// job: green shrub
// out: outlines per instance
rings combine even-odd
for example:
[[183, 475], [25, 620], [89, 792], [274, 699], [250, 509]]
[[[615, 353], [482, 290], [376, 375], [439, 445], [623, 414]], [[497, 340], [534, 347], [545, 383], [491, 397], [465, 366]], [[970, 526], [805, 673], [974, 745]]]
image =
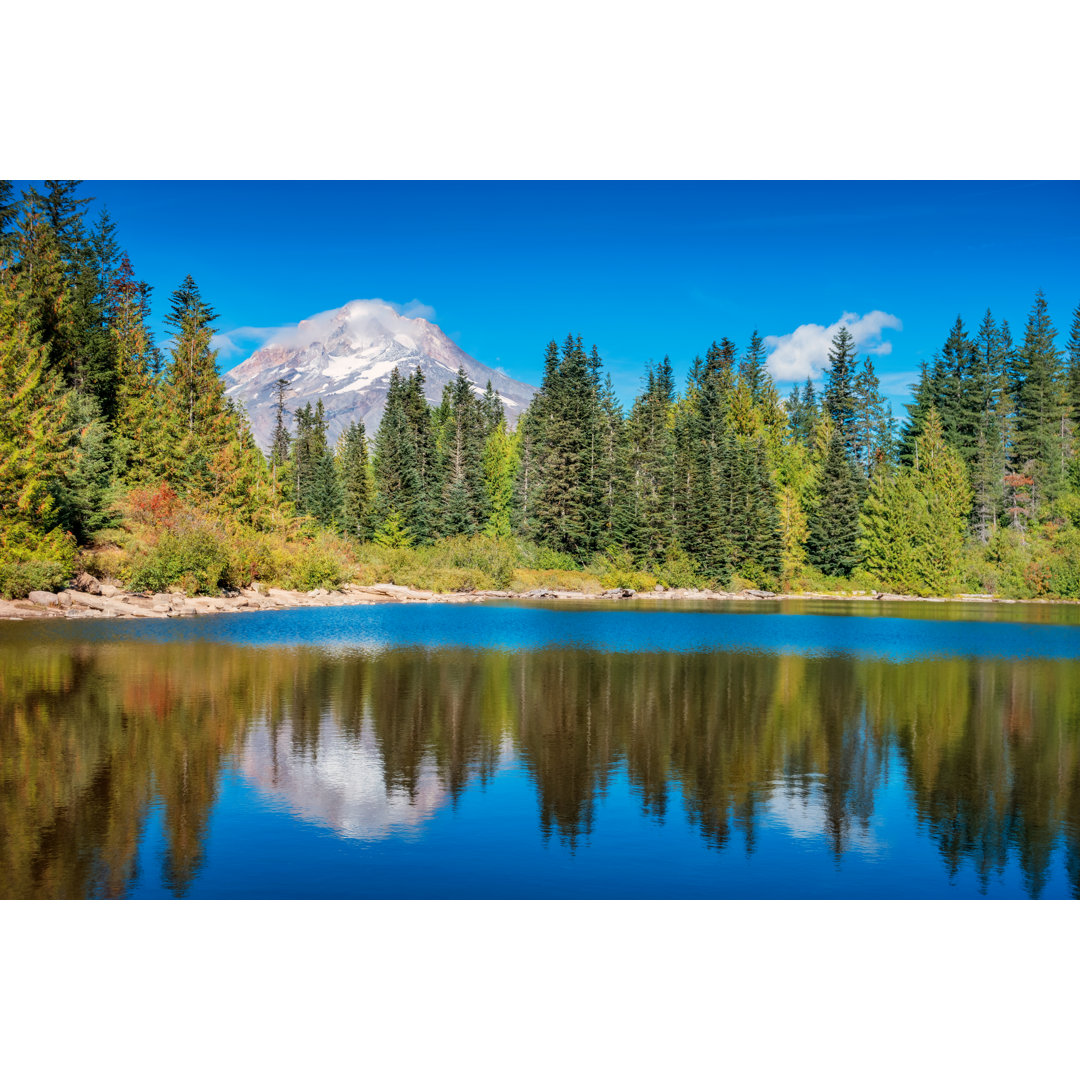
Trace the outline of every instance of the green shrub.
[[631, 554], [627, 551], [613, 548], [609, 548], [604, 554], [595, 556], [587, 569], [598, 576], [604, 589], [631, 589], [635, 591], [647, 591], [653, 589], [658, 582], [656, 576], [637, 567]]
[[74, 572], [78, 551], [73, 537], [57, 528], [43, 534], [34, 530], [22, 521], [6, 523], [0, 533], [0, 593], [7, 599], [24, 597], [32, 590], [54, 591], [62, 587]]
[[574, 591], [590, 594], [599, 594], [603, 588], [600, 581], [593, 573], [577, 570], [536, 570], [519, 567], [515, 571], [509, 586], [513, 591], [524, 592], [540, 589], [555, 591]]
[[28, 561], [0, 563], [0, 594], [6, 599], [24, 598], [32, 591], [38, 590], [49, 591], [57, 591], [63, 588], [70, 576], [70, 571], [62, 563], [49, 560], [28, 560]]
[[658, 582], [668, 588], [700, 589], [716, 587], [718, 583], [713, 579], [699, 572], [689, 557], [681, 553], [676, 555], [669, 555], [664, 562], [651, 568]]
[[302, 591], [317, 589], [337, 589], [346, 579], [346, 568], [339, 554], [322, 545], [312, 544], [286, 556], [282, 565], [272, 581], [282, 587]]
[[520, 549], [519, 564], [523, 569], [540, 570], [577, 571], [581, 569], [580, 563], [569, 554], [558, 552], [546, 546], [530, 544], [522, 544]]
[[129, 563], [127, 584], [131, 589], [164, 592], [177, 587], [189, 593], [217, 593], [221, 586], [230, 585], [230, 554], [223, 540], [216, 532], [204, 527], [178, 529], [161, 533], [154, 543], [135, 554]]

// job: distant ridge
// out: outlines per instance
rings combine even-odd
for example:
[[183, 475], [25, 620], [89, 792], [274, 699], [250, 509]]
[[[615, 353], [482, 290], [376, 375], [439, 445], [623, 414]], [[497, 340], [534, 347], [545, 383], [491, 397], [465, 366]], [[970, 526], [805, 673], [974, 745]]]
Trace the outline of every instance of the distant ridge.
[[406, 377], [419, 367], [424, 372], [426, 399], [435, 406], [441, 401], [443, 387], [452, 381], [460, 366], [481, 394], [489, 380], [501, 399], [511, 423], [528, 405], [537, 388], [515, 380], [471, 358], [427, 319], [406, 317], [381, 300], [358, 300], [304, 320], [294, 329], [282, 331], [243, 362], [224, 375], [229, 394], [246, 406], [256, 441], [264, 450], [269, 448], [274, 425], [273, 386], [278, 378], [290, 379], [289, 412], [321, 397], [326, 409], [330, 444], [355, 420], [363, 420], [369, 436], [373, 438], [384, 410], [390, 374], [397, 367]]

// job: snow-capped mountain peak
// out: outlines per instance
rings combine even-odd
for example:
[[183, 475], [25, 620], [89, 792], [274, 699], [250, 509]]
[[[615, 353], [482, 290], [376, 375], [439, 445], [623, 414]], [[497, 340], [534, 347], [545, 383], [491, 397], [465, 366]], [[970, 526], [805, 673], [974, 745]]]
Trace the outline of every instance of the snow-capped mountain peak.
[[452, 381], [462, 367], [479, 394], [490, 380], [512, 422], [526, 408], [536, 390], [476, 361], [451, 341], [436, 325], [421, 317], [408, 317], [381, 300], [353, 300], [342, 307], [317, 314], [275, 334], [263, 347], [225, 375], [228, 391], [246, 406], [257, 443], [267, 449], [273, 430], [274, 382], [283, 377], [290, 381], [287, 407], [292, 411], [321, 397], [329, 423], [328, 436], [331, 442], [354, 420], [362, 420], [369, 435], [373, 437], [383, 412], [391, 372], [398, 367], [406, 377], [419, 367], [424, 372], [426, 397], [434, 405], [441, 400], [443, 387]]

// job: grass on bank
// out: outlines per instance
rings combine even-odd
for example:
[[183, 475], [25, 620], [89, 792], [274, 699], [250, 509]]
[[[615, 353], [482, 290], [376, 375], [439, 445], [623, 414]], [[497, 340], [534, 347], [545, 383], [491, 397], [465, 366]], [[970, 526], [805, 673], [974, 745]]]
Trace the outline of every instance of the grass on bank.
[[[804, 566], [783, 581], [750, 565], [725, 582], [701, 574], [684, 555], [642, 567], [626, 552], [611, 551], [582, 562], [539, 545], [480, 536], [446, 538], [421, 547], [389, 547], [374, 543], [357, 545], [302, 520], [282, 519], [269, 531], [222, 520], [182, 502], [165, 488], [128, 493], [117, 506], [120, 525], [97, 534], [95, 545], [79, 551], [69, 536], [53, 535], [31, 547], [13, 533], [6, 534], [0, 560], [0, 596], [23, 597], [35, 589], [55, 591], [64, 587], [79, 570], [116, 581], [131, 590], [216, 595], [223, 589], [246, 587], [257, 581], [266, 586], [305, 591], [384, 582], [437, 592], [563, 590], [594, 594], [617, 587], [646, 592], [656, 587], [729, 589], [766, 588], [776, 591], [839, 594], [901, 591], [857, 567], [850, 578], [832, 578]], [[987, 593], [1015, 599], [1071, 599], [1080, 597], [1080, 530], [1070, 522], [1048, 523], [1025, 533], [999, 528], [987, 545], [973, 543], [966, 548], [961, 574], [952, 593]]]

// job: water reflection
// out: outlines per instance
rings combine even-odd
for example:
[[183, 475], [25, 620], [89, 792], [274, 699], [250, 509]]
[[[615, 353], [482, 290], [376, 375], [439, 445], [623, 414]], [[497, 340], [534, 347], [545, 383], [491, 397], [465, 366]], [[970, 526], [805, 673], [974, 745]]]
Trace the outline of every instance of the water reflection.
[[[1080, 665], [1070, 661], [957, 658], [900, 663], [847, 656], [766, 655], [734, 652], [612, 653], [583, 649], [504, 651], [400, 648], [369, 656], [213, 643], [125, 643], [0, 645], [0, 895], [7, 897], [124, 897], [143, 868], [181, 897], [200, 873], [224, 770], [230, 766], [275, 807], [348, 838], [376, 841], [399, 832], [421, 838], [434, 818], [512, 763], [528, 774], [538, 827], [551, 843], [578, 850], [597, 826], [598, 805], [617, 774], [626, 772], [641, 816], [692, 828], [704, 844], [719, 851], [737, 843], [753, 858], [762, 828], [781, 827], [794, 839], [823, 836], [834, 861], [852, 852], [888, 861], [886, 829], [914, 826], [875, 816], [892, 768], [898, 767], [920, 829], [934, 839], [943, 878], [967, 866], [985, 884], [1012, 862], [1020, 867], [1027, 893], [1037, 897], [1046, 886], [1055, 847], [1062, 844], [1071, 893], [1080, 898]], [[159, 866], [139, 867], [154, 855], [143, 843], [149, 817], [160, 812], [165, 849]]]

